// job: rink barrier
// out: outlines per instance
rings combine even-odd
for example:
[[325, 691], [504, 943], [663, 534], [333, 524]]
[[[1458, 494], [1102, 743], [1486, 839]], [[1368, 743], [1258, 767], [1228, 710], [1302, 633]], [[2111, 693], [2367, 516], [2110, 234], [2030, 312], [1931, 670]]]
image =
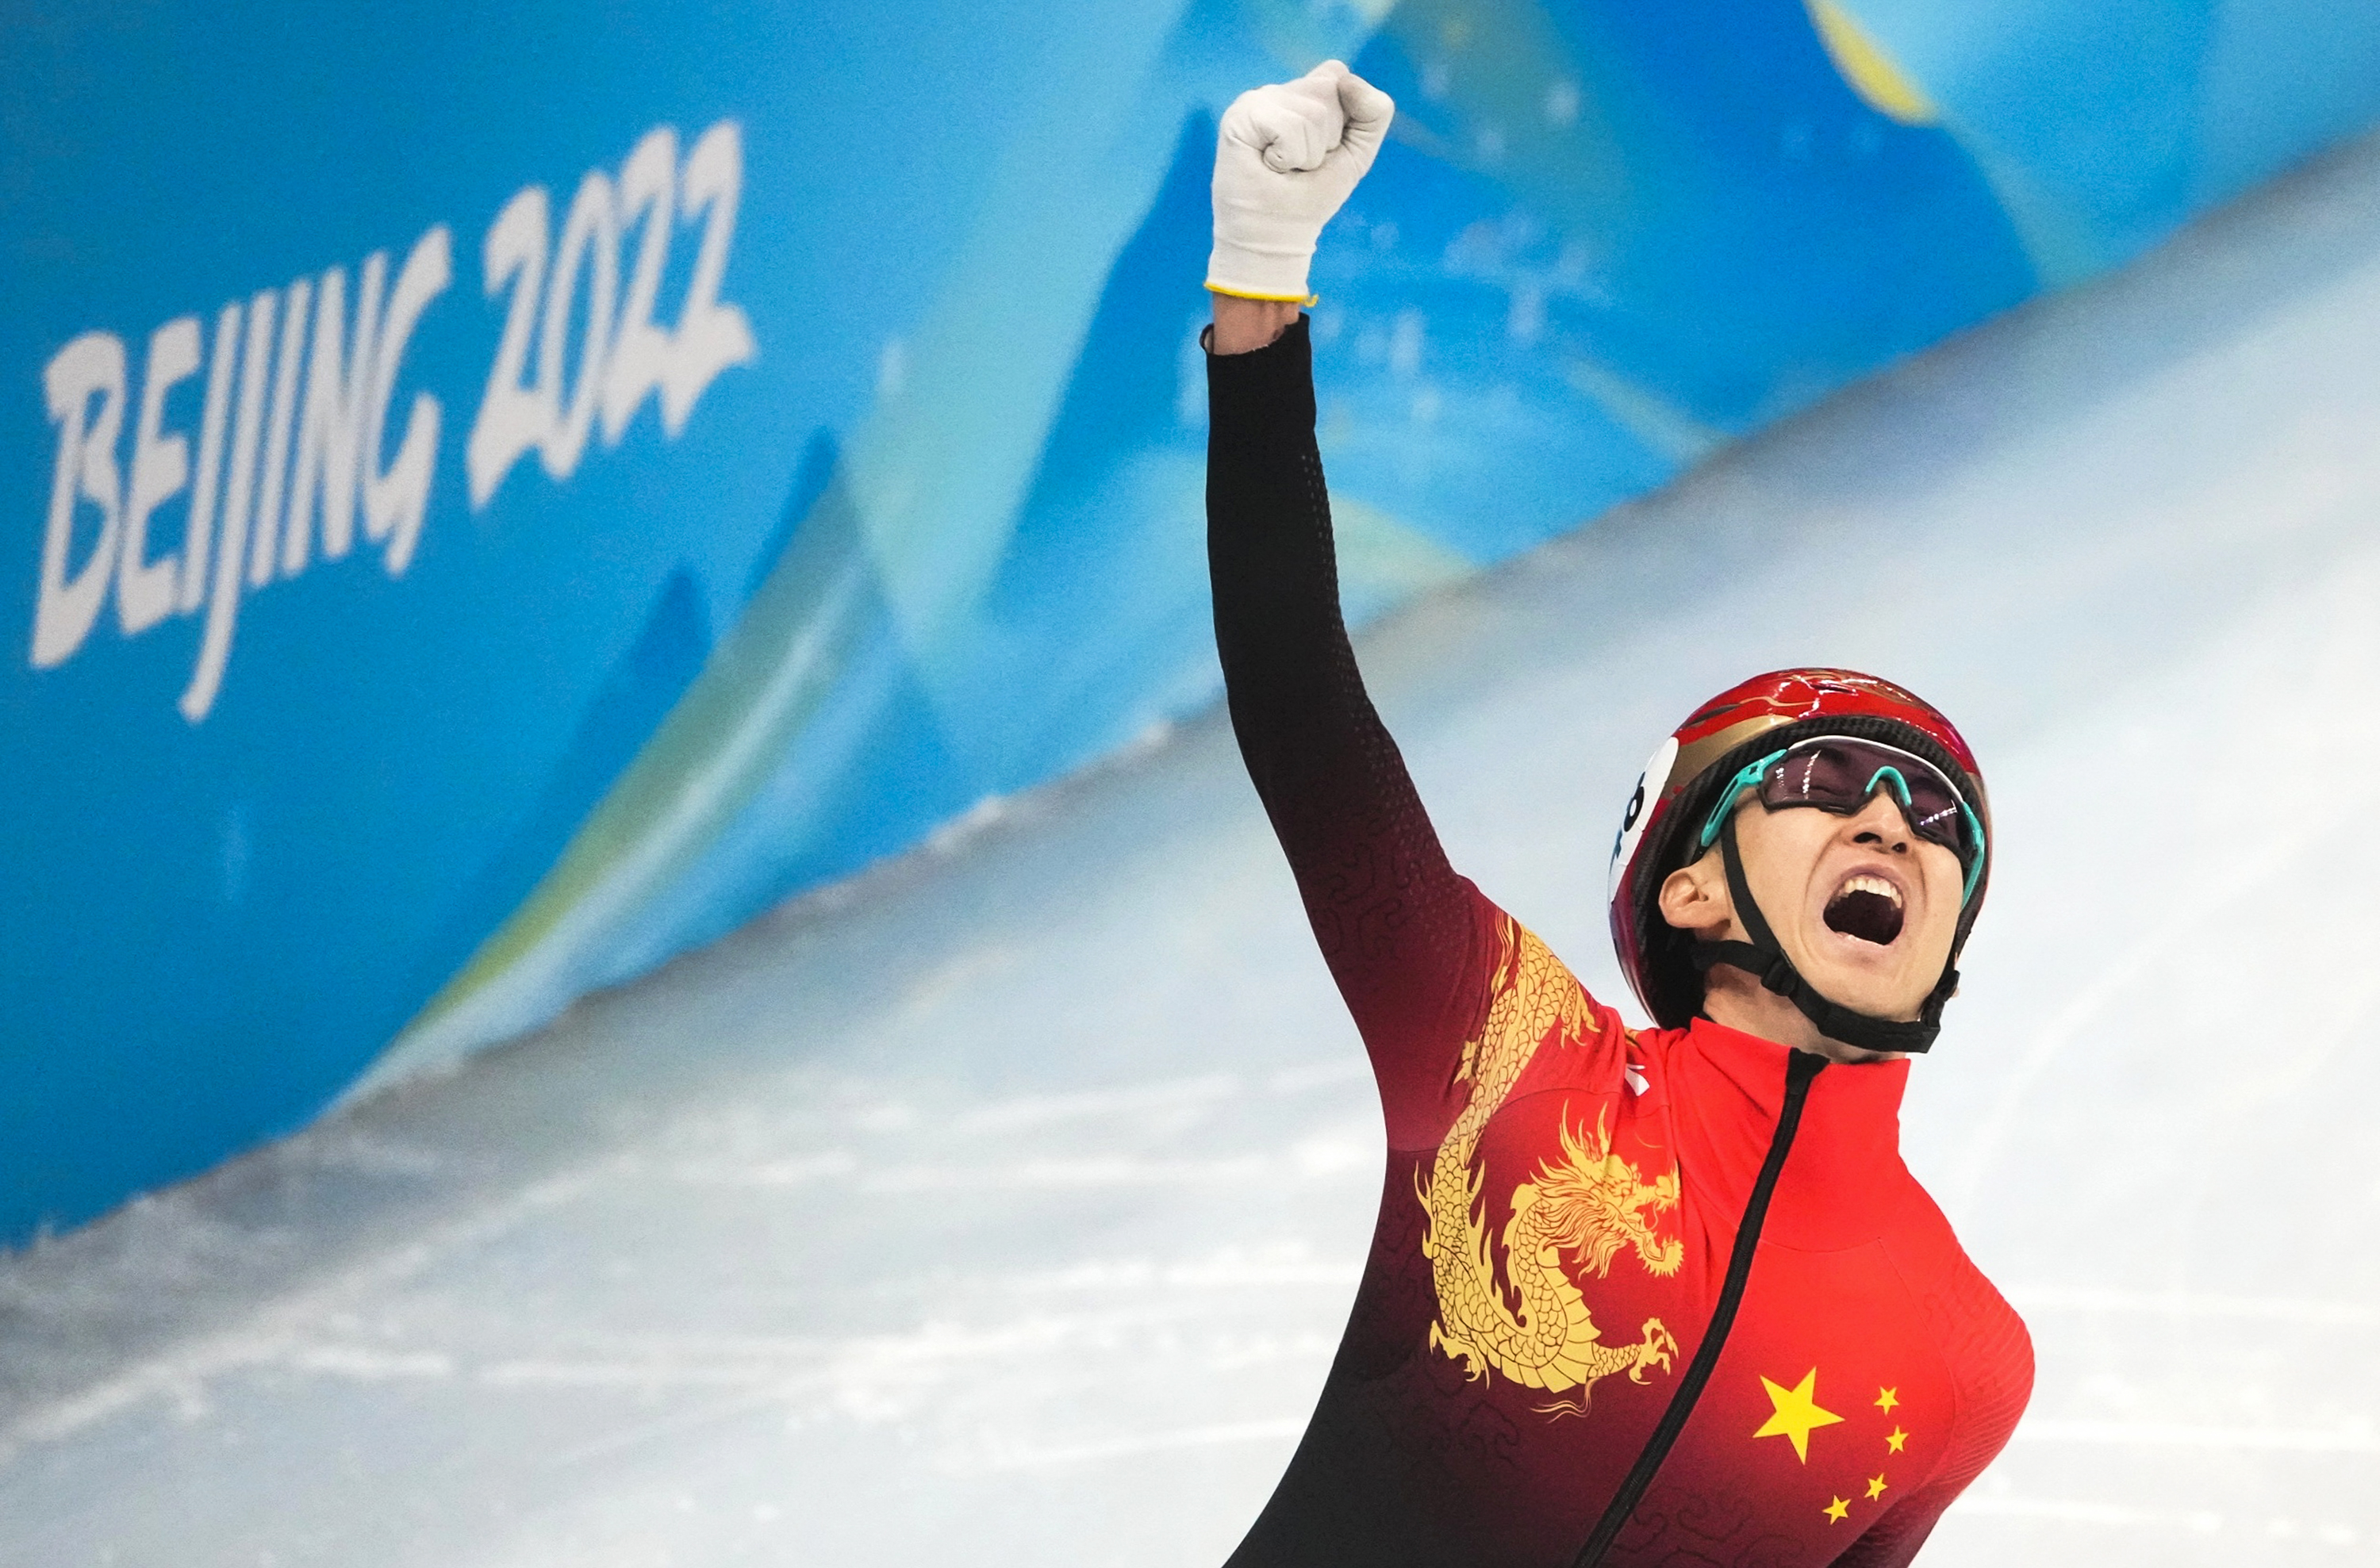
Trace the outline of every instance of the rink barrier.
[[1316, 260], [1318, 394], [1350, 617], [1357, 621], [1560, 534], [1850, 381], [2043, 291], [2095, 274], [2380, 115], [2380, 16], [2186, 4], [2152, 16], [1908, 0], [1705, 0], [1652, 9], [1544, 3], [1000, 5], [886, 14], [844, 4], [581, 13], [538, 1], [500, 13], [350, 15], [274, 5], [14, 23], [0, 234], [14, 286], [0, 333], [0, 467], [17, 585], [0, 614], [0, 774], [9, 781], [0, 1092], [0, 1246], [88, 1217], [304, 1123], [337, 1099], [452, 1064], [1002, 796], [1075, 768], [1213, 700], [1200, 531], [1207, 177], [1216, 115], [1238, 89], [1340, 55], [1398, 98], [1395, 133]]

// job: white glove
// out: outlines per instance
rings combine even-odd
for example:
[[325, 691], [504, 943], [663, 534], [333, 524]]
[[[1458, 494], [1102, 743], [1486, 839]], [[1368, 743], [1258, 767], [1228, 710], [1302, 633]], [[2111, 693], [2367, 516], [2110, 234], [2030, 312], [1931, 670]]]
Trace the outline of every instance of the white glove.
[[1235, 98], [1221, 119], [1212, 187], [1214, 238], [1206, 287], [1216, 293], [1257, 299], [1308, 303], [1307, 271], [1321, 230], [1370, 168], [1395, 111], [1390, 97], [1331, 59], [1296, 81], [1257, 88]]

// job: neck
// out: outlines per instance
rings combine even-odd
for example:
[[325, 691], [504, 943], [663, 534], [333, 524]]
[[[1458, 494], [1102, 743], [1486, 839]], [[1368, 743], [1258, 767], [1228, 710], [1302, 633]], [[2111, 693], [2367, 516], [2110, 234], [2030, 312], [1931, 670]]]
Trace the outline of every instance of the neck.
[[1902, 1054], [1865, 1050], [1828, 1037], [1789, 999], [1767, 989], [1757, 979], [1724, 962], [1707, 971], [1703, 1012], [1715, 1022], [1741, 1031], [1845, 1064], [1900, 1059]]
[[[1763, 1240], [1800, 1250], [1835, 1250], [1878, 1236], [1906, 1199], [1912, 1184], [1899, 1152], [1899, 1112], [1909, 1072], [1906, 1057], [1823, 1071], [1810, 1085], [1800, 1128], [1782, 1173]], [[1741, 1204], [1768, 1148], [1788, 1086], [1785, 1060], [1815, 1060], [1729, 1023], [1697, 1020], [1671, 1064], [1673, 1105], [1679, 1106], [1680, 1159], [1689, 1169], [1699, 1164], [1713, 1193]]]

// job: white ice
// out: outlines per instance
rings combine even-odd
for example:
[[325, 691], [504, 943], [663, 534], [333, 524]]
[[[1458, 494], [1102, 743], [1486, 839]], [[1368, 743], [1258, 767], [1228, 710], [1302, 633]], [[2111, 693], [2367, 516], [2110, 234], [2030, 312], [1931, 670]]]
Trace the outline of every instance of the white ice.
[[[440, 1081], [417, 1083], [81, 1232], [0, 1260], [0, 1563], [630, 1568], [735, 1563], [1215, 1564], [1258, 1509], [1301, 1429], [1345, 1314], [1378, 1194], [1381, 1140], [1364, 1066], [1223, 729], [1210, 718], [845, 887], [808, 899]], [[1612, 995], [1601, 893], [1613, 819], [1644, 754], [1695, 700], [1755, 669], [1826, 660], [1891, 673], [1957, 716], [1988, 766], [2002, 859], [1947, 1035], [1916, 1072], [1905, 1128], [1909, 1157], [2034, 1328], [2041, 1375], [2025, 1425], [1926, 1550], [1927, 1564], [2310, 1564], [2373, 1562], [2380, 1534], [2380, 144], [2366, 144], [2211, 220], [2121, 277], [1981, 329], [1713, 462], [1668, 491], [1378, 628], [1361, 652], [1456, 862]]]

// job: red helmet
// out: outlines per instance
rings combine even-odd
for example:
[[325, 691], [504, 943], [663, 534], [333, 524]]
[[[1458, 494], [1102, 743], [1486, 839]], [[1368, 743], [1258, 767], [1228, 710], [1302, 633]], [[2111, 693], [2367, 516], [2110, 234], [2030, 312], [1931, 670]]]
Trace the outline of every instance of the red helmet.
[[[1658, 911], [1658, 891], [1668, 874], [1702, 853], [1697, 827], [1718, 805], [1717, 794], [1750, 762], [1814, 736], [1840, 736], [1896, 745], [1943, 770], [1985, 828], [1982, 864], [1961, 915], [1950, 955], [1952, 965], [1968, 935], [1988, 883], [1989, 817], [1979, 770], [1964, 740], [1944, 716], [1913, 694], [1876, 677], [1841, 669], [1803, 669], [1767, 673], [1742, 682], [1706, 703], [1655, 751], [1626, 808], [1609, 865], [1610, 922], [1620, 964], [1640, 999], [1660, 1026], [1682, 1027], [1699, 1011], [1703, 993], [1691, 935], [1670, 927]], [[1941, 1005], [1957, 981], [1952, 966], [1930, 1003], [1923, 1041], [1893, 1040], [1886, 1048], [1924, 1050]], [[1788, 990], [1774, 975], [1771, 988]]]

